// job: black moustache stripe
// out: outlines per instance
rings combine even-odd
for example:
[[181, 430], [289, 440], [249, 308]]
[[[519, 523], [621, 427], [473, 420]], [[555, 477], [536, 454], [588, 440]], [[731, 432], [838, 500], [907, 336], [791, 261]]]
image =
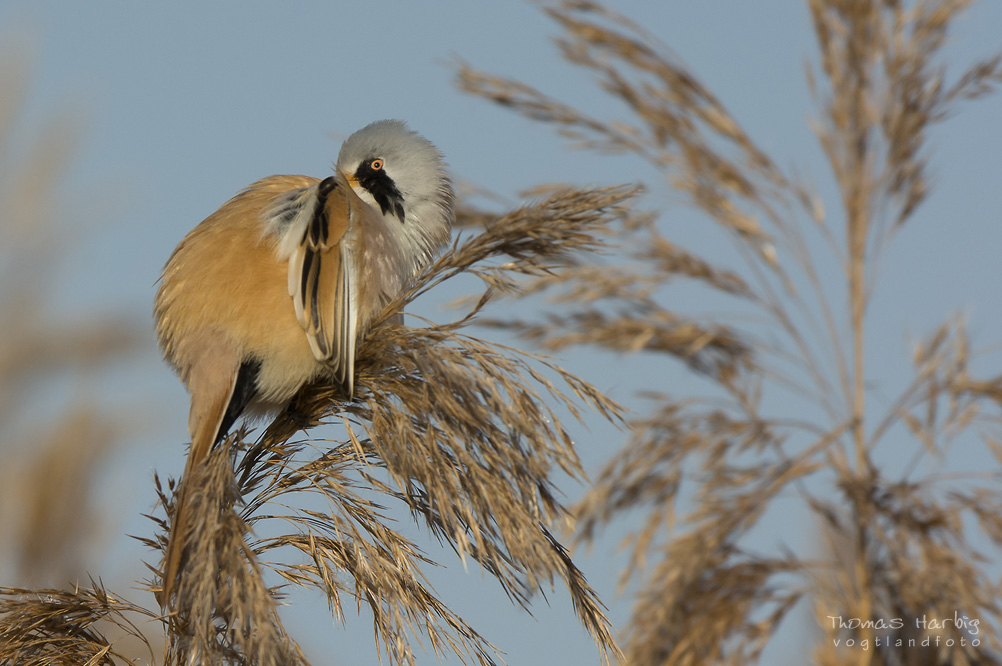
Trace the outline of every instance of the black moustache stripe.
[[393, 181], [384, 171], [373, 171], [369, 169], [360, 169], [356, 176], [359, 182], [373, 197], [379, 206], [383, 215], [392, 214], [398, 218], [401, 223], [405, 223], [405, 210], [403, 204], [403, 197]]

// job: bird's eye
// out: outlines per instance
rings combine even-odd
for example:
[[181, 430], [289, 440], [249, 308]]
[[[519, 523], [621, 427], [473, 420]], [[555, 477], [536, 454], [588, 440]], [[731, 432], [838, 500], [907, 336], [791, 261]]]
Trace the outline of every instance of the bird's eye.
[[374, 171], [379, 171], [383, 169], [384, 163], [382, 159], [372, 159], [369, 164], [370, 168]]

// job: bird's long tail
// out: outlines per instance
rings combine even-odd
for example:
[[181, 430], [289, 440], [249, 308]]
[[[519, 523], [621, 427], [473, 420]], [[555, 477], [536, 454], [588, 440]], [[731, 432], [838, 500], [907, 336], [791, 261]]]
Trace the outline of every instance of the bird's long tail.
[[175, 502], [165, 554], [165, 563], [162, 590], [158, 601], [162, 608], [172, 607], [184, 561], [187, 537], [192, 531], [191, 501], [194, 473], [204, 462], [214, 445], [244, 407], [249, 396], [243, 394], [239, 405], [230, 405], [243, 368], [238, 348], [226, 337], [211, 332], [192, 337], [182, 355], [188, 362], [182, 372], [182, 377], [190, 393], [191, 401], [188, 428], [191, 438], [191, 445], [183, 475], [175, 493]]
[[222, 402], [209, 412], [213, 415], [208, 418], [193, 418], [192, 444], [188, 456], [183, 474], [175, 493], [175, 500], [170, 522], [170, 529], [165, 554], [165, 562], [162, 591], [158, 601], [163, 609], [172, 604], [174, 595], [179, 591], [178, 585], [189, 535], [193, 527], [191, 511], [191, 498], [195, 473], [204, 462], [217, 439], [220, 431], [220, 423], [230, 398], [229, 393]]

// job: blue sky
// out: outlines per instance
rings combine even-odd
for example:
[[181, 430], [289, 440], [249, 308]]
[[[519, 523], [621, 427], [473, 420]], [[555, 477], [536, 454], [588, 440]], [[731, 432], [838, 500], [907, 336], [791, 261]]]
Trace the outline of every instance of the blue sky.
[[[269, 173], [327, 174], [343, 137], [375, 119], [401, 117], [444, 151], [456, 179], [517, 199], [517, 191], [542, 182], [619, 183], [652, 176], [628, 160], [571, 152], [548, 130], [455, 90], [452, 63], [458, 56], [489, 72], [518, 78], [604, 118], [619, 111], [582, 73], [561, 62], [551, 40], [557, 29], [536, 5], [520, 2], [360, 3], [64, 3], [9, 0], [0, 6], [0, 37], [29, 62], [31, 73], [23, 131], [31, 134], [52, 117], [77, 117], [83, 138], [67, 178], [66, 209], [77, 217], [103, 221], [70, 259], [54, 307], [66, 315], [122, 308], [139, 321], [149, 321], [155, 280], [170, 251], [187, 231], [240, 188]], [[1002, 325], [997, 285], [1002, 283], [1000, 157], [1002, 104], [997, 97], [967, 106], [932, 135], [934, 194], [886, 258], [880, 290], [874, 295], [873, 370], [892, 384], [904, 376], [908, 358], [902, 343], [926, 334], [951, 312], [967, 313], [978, 344], [997, 342]], [[751, 3], [690, 0], [654, 3], [636, 0], [615, 5], [664, 40], [723, 101], [754, 139], [781, 165], [809, 173], [824, 196], [834, 192], [807, 122], [812, 110], [802, 72], [814, 49], [805, 6], [784, 0]], [[106, 473], [102, 495], [123, 537], [93, 572], [114, 587], [113, 572], [127, 583], [145, 574], [136, 561], [144, 553], [124, 535], [145, 530], [138, 513], [150, 510], [154, 497], [147, 485], [153, 470], [176, 475], [181, 469], [188, 398], [174, 376], [159, 362], [151, 329], [140, 364], [104, 379], [108, 402], [125, 401], [155, 412], [156, 432], [142, 434]], [[558, 592], [537, 606], [535, 620], [513, 610], [490, 582], [455, 565], [433, 577], [442, 595], [507, 653], [509, 663], [590, 663], [598, 654], [576, 622], [566, 596]], [[349, 621], [349, 631], [333, 628], [322, 598], [288, 613], [289, 627], [319, 664], [374, 663], [368, 620]], [[669, 382], [672, 393], [685, 392], [685, 373], [622, 368], [614, 359], [575, 353], [570, 367], [630, 405], [633, 380]], [[957, 25], [948, 54], [962, 64], [1000, 48], [1002, 3], [982, 2]], [[668, 190], [654, 188], [647, 203], [666, 209], [673, 239], [710, 252], [716, 239]], [[617, 624], [627, 619], [629, 602], [613, 596], [619, 559], [611, 539], [581, 560], [591, 582], [604, 594]], [[583, 458], [593, 470], [614, 451], [622, 436], [598, 424], [580, 434]]]

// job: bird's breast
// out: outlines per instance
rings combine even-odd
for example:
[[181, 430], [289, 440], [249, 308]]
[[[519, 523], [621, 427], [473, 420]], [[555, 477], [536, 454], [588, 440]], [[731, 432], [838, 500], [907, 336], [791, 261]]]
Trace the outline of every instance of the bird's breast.
[[392, 225], [401, 226], [400, 221], [395, 218], [389, 220], [380, 214], [370, 210], [353, 221], [343, 241], [352, 275], [352, 280], [360, 318], [360, 331], [403, 289], [413, 274], [411, 262]]

